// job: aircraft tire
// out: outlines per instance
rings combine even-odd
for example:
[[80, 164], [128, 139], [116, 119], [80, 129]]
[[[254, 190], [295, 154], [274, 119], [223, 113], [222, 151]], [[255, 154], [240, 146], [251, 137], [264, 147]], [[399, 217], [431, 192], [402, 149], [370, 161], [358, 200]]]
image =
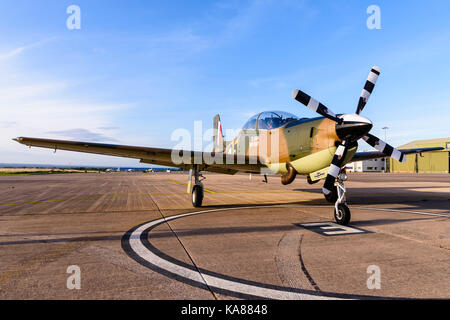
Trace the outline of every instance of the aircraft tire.
[[204, 193], [203, 188], [201, 185], [196, 185], [193, 187], [192, 194], [192, 205], [197, 208], [202, 206], [202, 202], [204, 197]]
[[350, 210], [346, 204], [342, 203], [340, 204], [338, 204], [338, 211], [335, 210], [334, 214], [337, 224], [345, 226], [348, 225], [351, 219], [351, 215]]

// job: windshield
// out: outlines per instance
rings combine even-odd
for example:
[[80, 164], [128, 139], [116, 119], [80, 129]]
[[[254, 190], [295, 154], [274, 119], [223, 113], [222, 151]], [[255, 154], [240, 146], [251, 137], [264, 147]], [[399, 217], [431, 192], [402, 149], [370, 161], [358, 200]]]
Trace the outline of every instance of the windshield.
[[254, 129], [263, 130], [269, 130], [278, 128], [290, 122], [295, 121], [300, 119], [296, 116], [287, 112], [279, 111], [269, 111], [267, 112], [263, 112], [253, 116], [247, 121], [243, 127], [244, 130], [256, 130]]
[[258, 119], [258, 130], [269, 130], [278, 128], [283, 126], [288, 123], [299, 119], [298, 117], [292, 114], [286, 112], [276, 111], [272, 111], [266, 112], [261, 113]]
[[252, 117], [247, 121], [243, 127], [244, 130], [247, 130], [256, 129], [256, 122], [259, 115], [258, 113], [257, 115], [256, 115]]

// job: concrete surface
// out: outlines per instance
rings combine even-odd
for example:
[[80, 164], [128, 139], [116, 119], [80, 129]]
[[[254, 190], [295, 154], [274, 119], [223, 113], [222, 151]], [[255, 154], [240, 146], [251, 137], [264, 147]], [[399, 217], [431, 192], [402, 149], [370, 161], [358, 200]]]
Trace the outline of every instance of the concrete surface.
[[[262, 177], [242, 175], [232, 176], [206, 174], [204, 208], [193, 209], [185, 185], [188, 175], [178, 174], [105, 173], [99, 174], [84, 174], [0, 177], [0, 190], [3, 197], [0, 203], [0, 299], [190, 299], [279, 298], [283, 299], [396, 297], [425, 298], [450, 298], [450, 175], [378, 174], [350, 174], [347, 184], [349, 205], [352, 211], [352, 220], [348, 234], [328, 236], [324, 233], [342, 229], [312, 229], [304, 224], [333, 222], [333, 210], [321, 194], [321, 184], [309, 185], [301, 176], [291, 185], [283, 187], [277, 177], [269, 177], [269, 184], [262, 183]], [[66, 285], [68, 277], [67, 268], [72, 265], [80, 266], [81, 273], [81, 290], [69, 290]], [[381, 274], [381, 289], [369, 289], [367, 268], [373, 265], [379, 267]], [[135, 237], [131, 236], [138, 226], [154, 221], [162, 221]], [[178, 215], [199, 211], [207, 212], [182, 217]], [[141, 243], [146, 244], [141, 251], [134, 251]]]

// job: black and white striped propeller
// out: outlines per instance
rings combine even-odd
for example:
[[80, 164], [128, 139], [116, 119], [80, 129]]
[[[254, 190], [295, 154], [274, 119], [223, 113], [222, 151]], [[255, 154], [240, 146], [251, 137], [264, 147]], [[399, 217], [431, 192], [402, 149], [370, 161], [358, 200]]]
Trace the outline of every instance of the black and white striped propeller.
[[401, 152], [380, 139], [368, 133], [373, 127], [372, 121], [360, 115], [372, 93], [376, 83], [380, 74], [380, 69], [374, 66], [371, 70], [361, 94], [355, 114], [349, 114], [337, 115], [324, 105], [300, 90], [294, 90], [293, 95], [294, 99], [316, 112], [325, 117], [336, 122], [336, 133], [341, 140], [331, 163], [323, 189], [324, 194], [327, 196], [332, 192], [335, 182], [344, 164], [344, 160], [348, 151], [349, 147], [357, 145], [357, 140], [362, 139], [386, 156], [391, 157], [401, 162], [406, 162], [406, 157]]
[[379, 76], [381, 72], [380, 73], [380, 68], [376, 66], [374, 66], [371, 70], [369, 74], [368, 78], [362, 91], [358, 104], [356, 112], [357, 116], [361, 113], [365, 106], [373, 91]]

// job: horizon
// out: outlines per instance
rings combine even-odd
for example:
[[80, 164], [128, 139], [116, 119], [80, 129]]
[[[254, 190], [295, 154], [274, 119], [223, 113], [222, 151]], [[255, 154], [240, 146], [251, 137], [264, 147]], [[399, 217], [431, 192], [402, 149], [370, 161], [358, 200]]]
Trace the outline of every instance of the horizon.
[[106, 169], [110, 168], [117, 169], [117, 168], [124, 169], [177, 169], [177, 168], [166, 166], [153, 165], [147, 164], [149, 165], [133, 166], [110, 166], [102, 165], [98, 166], [86, 165], [69, 165], [55, 164], [33, 163], [0, 163], [0, 168], [91, 168]]

